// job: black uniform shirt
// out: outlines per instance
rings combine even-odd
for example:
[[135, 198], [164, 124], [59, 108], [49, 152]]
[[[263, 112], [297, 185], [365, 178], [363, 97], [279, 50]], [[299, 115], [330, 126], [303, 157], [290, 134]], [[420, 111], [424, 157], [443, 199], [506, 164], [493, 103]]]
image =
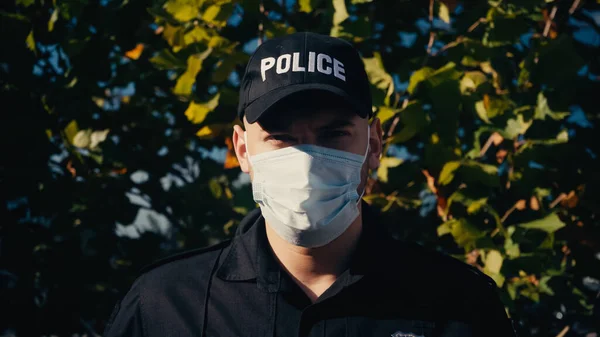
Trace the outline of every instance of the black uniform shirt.
[[477, 270], [457, 260], [413, 244], [396, 241], [385, 232], [364, 203], [365, 212], [363, 232], [349, 268], [313, 303], [280, 266], [273, 255], [266, 236], [264, 219], [258, 209], [249, 214], [240, 225], [233, 239], [209, 248], [188, 252], [160, 261], [149, 268], [138, 278], [123, 300], [117, 304], [106, 328], [105, 337], [128, 336], [205, 336], [250, 337], [293, 336], [430, 337], [471, 336], [475, 337], [515, 336], [512, 326], [496, 293], [496, 286], [492, 280]]

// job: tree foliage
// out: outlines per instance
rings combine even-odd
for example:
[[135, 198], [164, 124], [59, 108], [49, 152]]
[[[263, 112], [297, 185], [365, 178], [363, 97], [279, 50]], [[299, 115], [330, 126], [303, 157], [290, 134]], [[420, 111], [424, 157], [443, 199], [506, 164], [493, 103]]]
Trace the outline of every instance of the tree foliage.
[[2, 300], [8, 310], [0, 322], [4, 334], [29, 335], [100, 334], [114, 303], [123, 295], [143, 265], [176, 251], [205, 246], [228, 238], [245, 214], [254, 207], [247, 176], [240, 174], [231, 143], [240, 77], [252, 51], [263, 41], [297, 31], [312, 31], [344, 38], [360, 49], [372, 86], [375, 112], [384, 125], [385, 149], [380, 168], [370, 178], [366, 200], [380, 210], [393, 235], [444, 251], [481, 269], [495, 280], [520, 336], [583, 335], [599, 328], [591, 306], [600, 289], [600, 190], [597, 131], [600, 117], [596, 97], [600, 91], [598, 1], [542, 0], [436, 1], [360, 0], [5, 0], [0, 7], [2, 46], [0, 65], [4, 149], [9, 151], [0, 167], [3, 205], [0, 277]]

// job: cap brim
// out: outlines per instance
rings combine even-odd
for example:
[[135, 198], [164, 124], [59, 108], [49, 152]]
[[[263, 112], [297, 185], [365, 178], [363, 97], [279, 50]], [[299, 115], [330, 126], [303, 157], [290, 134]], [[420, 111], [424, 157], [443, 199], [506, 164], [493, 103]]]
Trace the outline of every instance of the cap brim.
[[[259, 120], [272, 107], [286, 98], [298, 93], [305, 91], [311, 91], [315, 90], [330, 93], [346, 102], [349, 106], [353, 108], [360, 117], [365, 118], [370, 114], [371, 107], [366, 107], [343, 90], [335, 86], [326, 84], [308, 83], [301, 84], [296, 84], [273, 90], [255, 100], [245, 108], [244, 113], [248, 122], [253, 123]], [[318, 106], [319, 102], [317, 100], [314, 105]]]

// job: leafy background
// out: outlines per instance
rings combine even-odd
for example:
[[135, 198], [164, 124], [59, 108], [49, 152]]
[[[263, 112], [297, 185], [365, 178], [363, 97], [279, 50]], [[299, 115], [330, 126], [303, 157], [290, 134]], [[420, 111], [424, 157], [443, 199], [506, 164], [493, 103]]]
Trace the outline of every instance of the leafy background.
[[264, 40], [296, 31], [312, 31], [347, 39], [360, 50], [372, 84], [374, 110], [385, 126], [385, 157], [369, 182], [367, 200], [380, 209], [393, 235], [446, 252], [483, 270], [495, 280], [520, 336], [598, 336], [600, 308], [593, 309], [600, 290], [600, 149], [597, 135], [600, 119], [597, 97], [600, 92], [600, 5], [598, 1], [563, 0], [380, 0], [4, 0], [0, 5], [0, 92], [2, 111], [1, 217], [0, 265], [1, 331], [4, 336], [99, 335], [114, 304], [123, 295], [143, 265], [174, 252], [213, 244], [229, 237], [248, 210], [254, 208], [248, 177], [241, 174], [230, 146], [240, 77], [251, 52]]

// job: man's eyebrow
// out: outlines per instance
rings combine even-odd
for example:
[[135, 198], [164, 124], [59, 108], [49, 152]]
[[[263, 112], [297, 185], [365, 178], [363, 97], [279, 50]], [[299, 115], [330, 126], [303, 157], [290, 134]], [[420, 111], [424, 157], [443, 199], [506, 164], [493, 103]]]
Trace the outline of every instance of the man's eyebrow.
[[338, 119], [318, 128], [318, 130], [328, 130], [342, 128], [351, 126], [355, 126], [355, 122], [354, 124], [351, 120], [345, 119]]

